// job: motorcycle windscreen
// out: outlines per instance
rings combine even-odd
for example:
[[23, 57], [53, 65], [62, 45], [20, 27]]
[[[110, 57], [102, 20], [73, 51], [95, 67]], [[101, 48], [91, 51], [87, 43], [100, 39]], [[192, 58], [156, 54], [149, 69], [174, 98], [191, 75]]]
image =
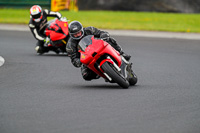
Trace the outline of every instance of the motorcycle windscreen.
[[80, 49], [80, 50], [85, 52], [85, 50], [88, 46], [92, 44], [92, 37], [95, 37], [93, 35], [89, 35], [81, 39], [80, 43], [79, 41], [78, 49]]
[[49, 20], [47, 23], [47, 27], [49, 27], [54, 24], [55, 24], [56, 18], [55, 19]]

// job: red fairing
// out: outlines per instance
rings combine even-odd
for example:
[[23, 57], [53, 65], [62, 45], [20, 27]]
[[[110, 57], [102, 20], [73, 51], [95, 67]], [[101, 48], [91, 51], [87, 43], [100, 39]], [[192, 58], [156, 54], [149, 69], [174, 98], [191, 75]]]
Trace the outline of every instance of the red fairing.
[[[99, 75], [103, 77], [105, 77], [102, 72], [96, 69], [95, 66], [96, 63], [98, 59], [104, 55], [108, 55], [117, 62], [116, 64], [120, 67], [122, 62], [120, 54], [109, 44], [106, 42], [102, 40], [100, 40], [94, 39], [94, 35], [91, 39], [92, 40], [92, 44], [88, 46], [85, 50], [85, 52], [80, 50], [78, 51], [82, 54], [81, 55], [80, 59], [83, 64], [84, 64], [89, 68]], [[101, 61], [104, 61], [98, 65], [102, 66], [100, 65], [104, 64], [102, 63], [106, 61], [113, 63], [111, 62], [114, 62], [110, 59], [104, 59]]]
[[49, 36], [52, 41], [56, 41], [64, 39], [68, 36], [69, 32], [68, 31], [68, 22], [64, 21], [60, 21], [57, 19], [53, 22], [52, 22], [50, 26], [46, 28], [45, 32], [46, 36]]
[[50, 37], [52, 41], [55, 41], [64, 39], [64, 38], [67, 36], [61, 33], [56, 33], [54, 30], [52, 33], [51, 31]]
[[[80, 52], [84, 55], [80, 56], [84, 58], [81, 58], [81, 62], [84, 64], [85, 64], [89, 65], [87, 64], [91, 63], [91, 61], [95, 61], [100, 57], [100, 53], [99, 52], [103, 50], [105, 46], [104, 47], [104, 42], [101, 40], [95, 40], [93, 36], [92, 41], [92, 45], [88, 46], [85, 50], [85, 52]], [[95, 52], [99, 54], [94, 57], [91, 55]], [[85, 59], [84, 57], [85, 55]]]

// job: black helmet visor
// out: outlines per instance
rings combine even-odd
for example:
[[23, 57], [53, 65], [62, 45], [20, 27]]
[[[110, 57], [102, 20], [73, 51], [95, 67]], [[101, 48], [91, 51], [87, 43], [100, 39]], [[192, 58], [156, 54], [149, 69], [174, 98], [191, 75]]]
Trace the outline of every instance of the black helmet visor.
[[41, 13], [38, 14], [34, 15], [32, 15], [33, 20], [34, 19], [37, 19], [41, 17]]

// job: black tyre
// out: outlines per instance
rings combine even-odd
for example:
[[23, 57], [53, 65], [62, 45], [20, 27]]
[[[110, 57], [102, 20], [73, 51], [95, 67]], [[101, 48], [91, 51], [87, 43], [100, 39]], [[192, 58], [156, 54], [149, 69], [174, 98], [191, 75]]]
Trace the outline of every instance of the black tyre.
[[110, 63], [106, 62], [102, 65], [102, 68], [107, 75], [108, 73], [108, 77], [109, 75], [112, 79], [113, 80], [120, 86], [123, 88], [128, 88], [129, 86], [129, 82], [124, 78], [122, 74], [121, 74], [116, 70], [115, 69]]
[[136, 74], [133, 72], [131, 74], [131, 78], [129, 80], [130, 85], [135, 85], [136, 84], [138, 79], [137, 78]]

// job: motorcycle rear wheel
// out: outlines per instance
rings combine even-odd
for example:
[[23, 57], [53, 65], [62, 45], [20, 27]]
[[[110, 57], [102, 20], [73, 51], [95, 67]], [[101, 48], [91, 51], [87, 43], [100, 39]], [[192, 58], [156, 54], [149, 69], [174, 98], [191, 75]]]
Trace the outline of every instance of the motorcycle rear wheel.
[[123, 75], [116, 70], [115, 70], [114, 66], [111, 66], [113, 65], [107, 62], [106, 62], [102, 64], [102, 68], [105, 73], [109, 75], [107, 76], [110, 76], [112, 79], [113, 80], [120, 86], [125, 89], [127, 89], [129, 86], [129, 82], [125, 79]]
[[130, 85], [132, 85], [132, 86], [136, 84], [138, 79], [137, 78], [136, 74], [133, 72], [131, 74], [131, 78], [129, 80]]

